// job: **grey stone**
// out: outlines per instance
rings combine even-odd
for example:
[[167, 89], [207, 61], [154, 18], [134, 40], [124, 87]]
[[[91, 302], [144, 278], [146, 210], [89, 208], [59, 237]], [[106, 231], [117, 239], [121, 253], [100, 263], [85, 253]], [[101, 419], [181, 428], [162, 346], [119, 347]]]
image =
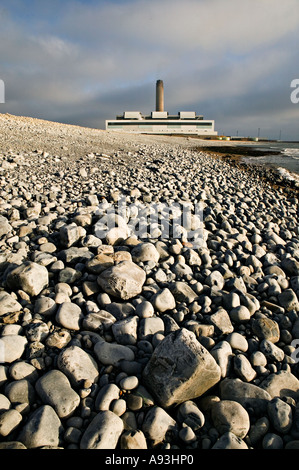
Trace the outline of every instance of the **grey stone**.
[[63, 246], [67, 247], [67, 248], [72, 246], [73, 245], [79, 240], [82, 235], [82, 233], [81, 228], [74, 223], [71, 223], [60, 228], [60, 240]]
[[6, 281], [7, 286], [12, 290], [22, 290], [31, 296], [36, 296], [48, 285], [49, 281], [49, 277], [47, 268], [38, 264], [33, 262], [27, 261], [11, 271], [8, 275]]
[[154, 335], [159, 334], [163, 334], [165, 330], [165, 325], [161, 317], [160, 317], [154, 316], [156, 317], [150, 317], [141, 319], [139, 322], [138, 334], [139, 340], [148, 340], [150, 341], [153, 337]]
[[234, 329], [229, 316], [227, 312], [223, 308], [219, 308], [217, 312], [209, 316], [209, 322], [215, 327], [215, 331], [219, 334], [227, 334], [231, 333], [235, 330]]
[[116, 322], [112, 326], [112, 331], [116, 341], [120, 344], [125, 345], [132, 345], [136, 344], [137, 340], [138, 316], [132, 316]]
[[166, 435], [170, 433], [177, 434], [178, 432], [178, 426], [176, 422], [163, 408], [157, 406], [149, 409], [145, 417], [142, 426], [142, 430], [145, 435], [149, 440], [153, 441], [153, 446], [161, 442], [165, 439]]
[[120, 388], [116, 385], [114, 383], [110, 383], [105, 385], [104, 385], [99, 391], [96, 397], [95, 404], [95, 408], [98, 412], [99, 411], [109, 410], [111, 404], [114, 400], [118, 400], [120, 395]]
[[239, 403], [235, 401], [229, 400], [222, 400], [217, 403], [214, 403], [211, 410], [211, 415], [214, 425], [221, 435], [227, 432], [231, 432], [238, 437], [242, 439], [246, 436], [250, 428], [250, 421], [249, 416], [247, 412], [243, 406]]
[[249, 360], [247, 358], [244, 354], [237, 354], [234, 358], [234, 370], [238, 377], [240, 377], [243, 381], [247, 382], [251, 382], [256, 376], [256, 372], [252, 367]]
[[220, 384], [220, 396], [221, 400], [231, 400], [239, 402], [247, 411], [250, 407], [254, 410], [257, 415], [263, 414], [266, 412], [268, 403], [271, 399], [271, 395], [267, 391], [256, 385], [250, 383], [244, 382], [238, 378], [234, 379], [225, 378]]
[[1, 215], [0, 216], [0, 237], [1, 239], [4, 235], [8, 235], [12, 230], [12, 227], [8, 221], [9, 220], [5, 217]]
[[279, 326], [277, 322], [269, 318], [265, 317], [261, 318], [253, 319], [251, 324], [253, 333], [261, 339], [265, 339], [274, 343], [278, 342], [280, 337], [280, 331]]
[[0, 394], [0, 413], [2, 413], [2, 412], [10, 409], [11, 407], [11, 403], [7, 397], [4, 394]]
[[293, 397], [294, 399], [298, 399], [299, 393], [299, 380], [292, 373], [287, 371], [282, 370], [275, 373], [271, 374], [263, 380], [260, 384], [260, 388], [265, 391], [273, 398], [278, 397], [282, 399], [287, 396]]
[[105, 365], [109, 365], [118, 366], [121, 361], [133, 361], [135, 357], [134, 352], [128, 346], [122, 345], [115, 343], [109, 343], [105, 341], [98, 341], [94, 347], [94, 352], [97, 358], [101, 363]]
[[0, 435], [4, 437], [8, 436], [8, 435], [18, 427], [22, 420], [22, 416], [18, 411], [14, 409], [10, 409], [0, 415]]
[[229, 313], [229, 314], [231, 321], [238, 323], [241, 323], [249, 321], [251, 316], [250, 313], [249, 309], [243, 305], [238, 306], [240, 307], [236, 307], [232, 309]]
[[248, 342], [246, 338], [242, 335], [239, 333], [234, 331], [227, 336], [226, 340], [230, 345], [232, 349], [235, 349], [240, 351], [245, 352], [248, 350]]
[[205, 417], [203, 413], [193, 401], [189, 400], [179, 405], [177, 415], [177, 419], [180, 423], [184, 423], [188, 426], [194, 431], [196, 431], [201, 428], [202, 428], [205, 422]]
[[168, 288], [164, 288], [152, 296], [150, 300], [155, 310], [161, 313], [163, 313], [169, 310], [173, 310], [176, 306], [176, 302], [174, 297], [170, 290]]
[[10, 313], [17, 312], [22, 310], [22, 306], [21, 305], [13, 296], [8, 293], [4, 291], [0, 291], [0, 316]]
[[37, 369], [31, 364], [24, 361], [19, 361], [17, 362], [16, 362], [10, 366], [9, 371], [10, 376], [15, 380], [20, 380], [25, 379], [32, 383], [34, 383], [39, 377], [39, 375]]
[[29, 381], [25, 379], [20, 380], [11, 382], [5, 385], [5, 394], [12, 404], [23, 403], [28, 403], [32, 406], [35, 401], [36, 397], [35, 390], [33, 386]]
[[35, 301], [34, 308], [34, 312], [47, 317], [55, 314], [57, 307], [55, 300], [50, 297], [40, 297]]
[[271, 400], [268, 404], [268, 408], [267, 409], [269, 418], [275, 430], [280, 434], [285, 434], [291, 429], [292, 425], [292, 409], [290, 405], [284, 401], [277, 397]]
[[147, 364], [143, 372], [143, 381], [150, 392], [154, 395], [161, 406], [168, 407], [200, 396], [220, 380], [220, 369], [213, 357], [196, 339], [195, 334], [183, 328], [166, 336], [164, 340], [157, 346], [150, 360]]
[[146, 277], [144, 270], [134, 263], [130, 261], [123, 261], [103, 271], [97, 279], [98, 283], [103, 290], [110, 295], [126, 300], [134, 297], [141, 293]]
[[139, 382], [137, 377], [135, 376], [127, 376], [129, 377], [125, 377], [120, 381], [120, 385], [121, 389], [126, 390], [132, 390], [136, 388], [138, 386]]
[[121, 434], [124, 428], [124, 425], [122, 419], [112, 412], [108, 410], [109, 411], [100, 411], [93, 419], [85, 431], [81, 439], [80, 444], [80, 449], [115, 449], [118, 443]]
[[80, 327], [83, 320], [84, 316], [80, 307], [76, 304], [72, 302], [63, 302], [59, 307], [57, 311], [55, 319], [62, 327], [72, 330], [76, 331], [80, 330]]
[[21, 358], [25, 350], [25, 348], [28, 342], [24, 336], [16, 335], [7, 335], [0, 338], [0, 344], [1, 362], [7, 363], [11, 363]]
[[198, 296], [198, 294], [185, 282], [181, 281], [177, 281], [169, 284], [169, 289], [173, 295], [176, 301], [181, 302], [185, 302], [188, 304], [192, 303]]
[[146, 439], [143, 432], [140, 430], [132, 430], [130, 431], [126, 431], [121, 435], [120, 444], [120, 448], [123, 449], [135, 450], [136, 449], [148, 449]]
[[82, 323], [82, 327], [86, 330], [95, 331], [100, 331], [100, 332], [104, 331], [112, 326], [115, 321], [116, 323], [116, 318], [110, 313], [104, 310], [100, 310], [100, 311], [87, 314], [83, 319]]
[[221, 378], [226, 377], [230, 370], [231, 366], [231, 362], [233, 357], [232, 350], [230, 344], [226, 341], [224, 340], [219, 342], [211, 349], [210, 353], [214, 358], [216, 362], [220, 368], [221, 372]]
[[17, 438], [20, 441], [29, 449], [36, 448], [40, 448], [46, 446], [56, 447], [59, 443], [59, 435], [61, 427], [61, 423], [60, 420], [52, 407], [48, 405], [45, 405], [40, 407], [29, 416], [28, 420], [20, 432]]
[[137, 245], [133, 248], [131, 253], [133, 261], [136, 263], [151, 261], [155, 263], [159, 262], [160, 255], [158, 251], [155, 246], [151, 243], [141, 243]]
[[220, 437], [212, 447], [212, 449], [248, 449], [247, 445], [241, 438], [237, 437], [234, 433], [230, 432], [226, 432]]
[[274, 433], [267, 433], [264, 437], [262, 443], [262, 448], [265, 449], [269, 449], [278, 450], [283, 449], [284, 445], [283, 443], [283, 439], [278, 435]]
[[279, 362], [283, 361], [285, 354], [283, 350], [274, 344], [270, 341], [266, 340], [262, 340], [260, 344], [260, 348], [261, 352], [265, 355], [267, 359], [271, 361], [275, 360]]
[[41, 342], [48, 336], [49, 332], [49, 328], [47, 324], [43, 322], [37, 322], [37, 321], [31, 323], [26, 330], [26, 336], [29, 341], [41, 341]]
[[99, 373], [97, 364], [93, 357], [78, 346], [69, 346], [59, 354], [57, 362], [58, 367], [69, 379], [73, 387], [80, 387], [85, 380], [89, 380], [93, 383], [98, 379]]
[[293, 289], [287, 289], [282, 292], [282, 293], [278, 295], [278, 299], [279, 303], [287, 312], [292, 310], [299, 311], [299, 304], [298, 299]]
[[68, 418], [80, 404], [80, 396], [72, 389], [69, 381], [65, 374], [58, 370], [52, 370], [45, 374], [36, 382], [35, 387], [38, 394], [44, 403], [52, 406], [60, 418]]

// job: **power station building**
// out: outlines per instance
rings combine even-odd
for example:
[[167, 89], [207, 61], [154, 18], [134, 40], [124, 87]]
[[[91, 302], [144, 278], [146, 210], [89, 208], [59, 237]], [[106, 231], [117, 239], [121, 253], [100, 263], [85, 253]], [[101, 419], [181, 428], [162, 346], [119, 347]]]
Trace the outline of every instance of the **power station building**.
[[202, 115], [197, 115], [192, 111], [182, 111], [175, 115], [169, 115], [167, 111], [164, 111], [164, 87], [162, 79], [156, 82], [156, 111], [152, 111], [149, 116], [143, 116], [141, 112], [137, 111], [125, 111], [122, 116], [117, 116], [115, 120], [106, 120], [106, 130], [113, 131], [122, 131], [132, 133], [161, 134], [186, 134], [206, 137], [211, 136], [217, 136], [218, 133], [214, 130], [214, 120], [204, 120]]

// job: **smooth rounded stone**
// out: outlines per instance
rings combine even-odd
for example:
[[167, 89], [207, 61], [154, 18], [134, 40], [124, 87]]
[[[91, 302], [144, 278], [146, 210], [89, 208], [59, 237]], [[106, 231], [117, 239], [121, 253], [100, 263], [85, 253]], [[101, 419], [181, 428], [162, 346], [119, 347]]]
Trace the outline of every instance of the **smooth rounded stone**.
[[249, 416], [247, 412], [243, 406], [239, 403], [235, 401], [229, 400], [222, 400], [213, 404], [211, 411], [211, 415], [214, 426], [218, 430], [221, 435], [227, 432], [231, 432], [238, 437], [242, 439], [246, 436], [250, 428], [250, 421]]
[[152, 296], [150, 300], [155, 310], [161, 313], [163, 313], [167, 311], [168, 310], [173, 310], [176, 306], [176, 302], [174, 297], [170, 290], [168, 288], [164, 288]]
[[0, 338], [0, 348], [1, 362], [6, 363], [11, 363], [21, 358], [25, 350], [25, 348], [28, 342], [26, 337], [18, 335], [7, 335]]
[[147, 301], [143, 301], [136, 305], [136, 314], [141, 318], [145, 318], [152, 317], [154, 314], [154, 308], [151, 302]]
[[120, 444], [120, 448], [123, 449], [129, 450], [142, 449], [147, 449], [147, 444], [146, 439], [143, 432], [140, 430], [132, 430], [130, 431], [126, 431], [121, 435]]
[[295, 292], [291, 289], [285, 289], [282, 293], [278, 295], [278, 300], [280, 305], [288, 312], [292, 310], [299, 311], [299, 302]]
[[83, 234], [81, 228], [74, 223], [70, 223], [72, 224], [62, 226], [59, 231], [61, 244], [65, 247], [68, 248], [75, 244], [80, 238]]
[[138, 320], [139, 320], [138, 316], [132, 316], [116, 322], [112, 324], [112, 331], [115, 338], [118, 344], [127, 345], [133, 345], [137, 343], [138, 335], [137, 336]]
[[34, 308], [34, 313], [45, 316], [47, 317], [55, 314], [57, 307], [55, 300], [50, 297], [40, 297], [35, 301]]
[[253, 367], [263, 367], [267, 365], [267, 359], [265, 355], [260, 351], [256, 351], [252, 353], [250, 357], [250, 361]]
[[121, 389], [129, 391], [134, 389], [138, 387], [139, 382], [138, 378], [135, 376], [127, 376], [129, 377], [124, 377], [120, 382], [120, 387]]
[[225, 341], [221, 341], [214, 346], [210, 351], [210, 353], [214, 358], [220, 368], [221, 372], [221, 377], [226, 377], [230, 370], [231, 365], [231, 361], [233, 357], [232, 350], [230, 345], [227, 341], [223, 340]]
[[284, 401], [277, 397], [271, 400], [268, 404], [268, 408], [267, 409], [269, 418], [275, 430], [279, 433], [285, 434], [291, 429], [292, 423], [292, 409], [290, 405]]
[[153, 336], [157, 334], [164, 334], [165, 330], [165, 325], [162, 319], [163, 318], [158, 317], [154, 316], [156, 317], [152, 317], [144, 318], [139, 321], [138, 336], [139, 340], [146, 340], [150, 341]]
[[179, 437], [186, 445], [191, 444], [197, 440], [195, 439], [197, 439], [195, 434], [191, 427], [187, 426], [184, 423], [183, 426], [181, 430], [179, 432]]
[[234, 349], [244, 352], [246, 352], [248, 349], [248, 342], [246, 338], [244, 336], [237, 332], [232, 332], [226, 337], [226, 341], [230, 344], [231, 348]]
[[133, 261], [136, 263], [151, 261], [155, 262], [153, 263], [158, 263], [160, 256], [159, 252], [156, 248], [152, 243], [146, 243], [141, 243], [137, 245], [132, 249], [131, 253]]
[[9, 400], [4, 394], [0, 394], [0, 413], [2, 413], [4, 411], [9, 410], [11, 406], [11, 402]]
[[235, 379], [225, 378], [220, 382], [220, 396], [221, 400], [229, 400], [236, 401], [242, 405], [246, 410], [250, 408], [254, 410], [257, 415], [263, 414], [264, 415], [267, 409], [268, 402], [271, 400], [271, 395], [265, 390], [260, 387], [250, 383], [244, 382], [238, 378]]
[[190, 286], [188, 283], [181, 281], [177, 281], [169, 284], [169, 289], [173, 295], [176, 301], [181, 302], [185, 302], [188, 304], [192, 303], [193, 301], [197, 299], [198, 295]]
[[280, 436], [274, 433], [267, 433], [264, 437], [262, 441], [262, 448], [265, 449], [269, 449], [278, 450], [283, 449], [284, 445], [283, 440]]
[[2, 338], [3, 336], [16, 335], [21, 335], [23, 331], [22, 327], [20, 325], [14, 324], [5, 324], [2, 328], [1, 334]]
[[263, 380], [260, 384], [260, 388], [269, 394], [272, 398], [279, 397], [282, 399], [287, 396], [292, 397], [296, 400], [298, 399], [299, 389], [299, 380], [292, 373], [287, 371], [282, 370], [275, 373], [271, 374]]
[[298, 450], [299, 448], [299, 440], [295, 440], [291, 441], [287, 442], [287, 443], [284, 448], [285, 449], [294, 449]]
[[34, 384], [39, 377], [39, 375], [37, 369], [31, 364], [24, 361], [19, 361], [10, 366], [9, 371], [10, 376], [15, 380], [20, 380], [25, 379]]
[[233, 362], [234, 364], [234, 370], [237, 376], [241, 378], [242, 380], [246, 382], [250, 382], [255, 378], [257, 374], [255, 370], [252, 367], [250, 362], [245, 355], [241, 354], [237, 354], [234, 358]]
[[17, 312], [22, 310], [22, 305], [10, 294], [4, 291], [0, 291], [0, 316], [2, 316], [6, 314], [11, 313]]
[[275, 360], [279, 362], [283, 361], [285, 354], [283, 350], [270, 341], [266, 340], [262, 340], [260, 344], [260, 349], [261, 351], [266, 357], [268, 359], [271, 361], [275, 361]]
[[212, 287], [216, 287], [219, 290], [223, 289], [224, 285], [225, 285], [225, 281], [223, 276], [219, 271], [215, 270], [216, 271], [213, 271], [206, 277], [205, 282], [208, 286]]
[[115, 343], [109, 343], [103, 340], [104, 341], [99, 341], [95, 344], [94, 348], [94, 352], [98, 360], [104, 365], [119, 366], [120, 362], [125, 361], [133, 361], [135, 357], [134, 352], [128, 346], [122, 345]]
[[84, 316], [80, 307], [76, 304], [72, 302], [63, 302], [59, 307], [56, 314], [55, 318], [58, 323], [63, 327], [67, 329], [78, 331], [80, 330], [81, 324], [83, 320]]
[[11, 450], [15, 450], [28, 449], [24, 445], [23, 443], [16, 441], [8, 441], [6, 442], [1, 442], [0, 445], [0, 450], [5, 449]]
[[[8, 366], [5, 366], [0, 364], [0, 387], [5, 384], [8, 379]], [[1, 348], [0, 350], [1, 352]]]
[[14, 409], [10, 409], [0, 415], [0, 435], [4, 437], [8, 436], [8, 435], [18, 427], [22, 420], [22, 416], [18, 411]]
[[143, 382], [146, 387], [153, 395], [161, 406], [166, 407], [199, 397], [220, 380], [221, 376], [220, 368], [213, 357], [197, 340], [195, 334], [184, 328], [182, 328], [167, 335], [163, 341], [156, 347], [152, 355], [143, 372]]
[[44, 288], [48, 286], [49, 281], [49, 277], [47, 268], [43, 266], [36, 263], [27, 261], [11, 271], [9, 273], [7, 276], [6, 283], [9, 289], [16, 291], [18, 290], [22, 290], [31, 296], [37, 296]]
[[101, 288], [108, 294], [121, 299], [127, 300], [136, 296], [141, 293], [143, 285], [146, 279], [146, 275], [144, 270], [134, 263], [130, 261], [123, 261], [102, 272], [97, 279], [97, 281]]
[[168, 433], [174, 434], [178, 433], [178, 426], [175, 420], [162, 408], [158, 406], [155, 406], [148, 411], [145, 416], [144, 420], [142, 424], [142, 430], [147, 439], [153, 441], [153, 446], [163, 441]]
[[229, 316], [231, 320], [232, 321], [238, 323], [246, 322], [249, 321], [251, 316], [250, 313], [249, 309], [245, 306], [243, 305], [238, 306], [240, 307], [236, 307], [231, 310], [230, 309]]
[[223, 308], [219, 308], [214, 314], [210, 315], [209, 320], [210, 323], [215, 326], [215, 331], [219, 334], [228, 334], [233, 332], [234, 328], [231, 322], [230, 316], [228, 314]]
[[6, 384], [5, 389], [5, 394], [12, 404], [21, 403], [26, 403], [33, 404], [35, 400], [36, 396], [34, 387], [29, 381], [25, 379], [20, 380], [16, 381]]
[[116, 385], [112, 383], [108, 384], [104, 385], [99, 391], [96, 397], [95, 404], [95, 408], [98, 412], [99, 411], [109, 410], [111, 404], [114, 400], [118, 400], [120, 395], [120, 388]]
[[65, 374], [58, 370], [52, 370], [45, 374], [36, 382], [35, 387], [36, 390], [43, 403], [52, 406], [60, 418], [68, 418], [80, 404], [80, 396], [72, 389], [69, 381]]
[[237, 437], [234, 433], [230, 432], [226, 432], [220, 437], [212, 447], [212, 449], [240, 449], [240, 450], [244, 449], [248, 449], [247, 445], [241, 438]]
[[78, 346], [70, 346], [63, 350], [59, 355], [57, 361], [57, 365], [60, 370], [67, 376], [71, 383], [75, 387], [80, 387], [85, 380], [89, 380], [93, 383], [97, 381], [99, 375], [98, 366], [96, 362], [91, 355], [86, 352]]
[[205, 423], [205, 417], [196, 404], [193, 401], [189, 400], [180, 405], [178, 408], [177, 419], [180, 423], [184, 423], [194, 431], [196, 431], [202, 427]]
[[121, 417], [124, 427], [125, 430], [137, 430], [138, 428], [136, 417], [134, 412], [132, 411], [126, 411]]
[[250, 427], [248, 434], [250, 441], [250, 443], [254, 446], [261, 440], [268, 431], [270, 426], [270, 423], [268, 418], [267, 417], [263, 417], [259, 419]]
[[108, 410], [100, 411], [93, 419], [85, 431], [81, 439], [80, 444], [80, 449], [115, 449], [118, 443], [119, 438], [123, 431], [124, 427], [122, 419], [112, 412]]
[[118, 416], [122, 416], [126, 411], [127, 405], [125, 400], [123, 399], [114, 399], [110, 406], [110, 410]]
[[29, 449], [36, 448], [40, 448], [45, 446], [58, 447], [59, 443], [59, 436], [61, 428], [61, 423], [59, 418], [52, 407], [48, 405], [43, 405], [34, 411], [30, 416], [17, 437], [17, 440], [21, 442]]
[[230, 293], [223, 296], [223, 305], [225, 309], [230, 310], [239, 306], [240, 306], [240, 298], [238, 294], [234, 292], [230, 292]]
[[128, 236], [128, 229], [125, 227], [111, 227], [107, 232], [105, 238], [105, 240], [108, 245], [112, 245], [112, 246], [121, 244]]
[[296, 260], [296, 259], [288, 257], [284, 257], [281, 263], [281, 268], [285, 271], [287, 275], [292, 276], [297, 276], [299, 273], [299, 261]]
[[253, 333], [260, 339], [264, 339], [273, 342], [271, 343], [276, 343], [279, 341], [280, 337], [280, 331], [279, 326], [277, 322], [269, 318], [265, 317], [261, 318], [259, 318], [253, 319], [251, 325]]
[[38, 341], [42, 342], [48, 336], [49, 332], [49, 328], [47, 324], [43, 322], [34, 322], [30, 324], [26, 330], [26, 336], [29, 341]]
[[[82, 274], [81, 272], [75, 269], [70, 267], [66, 267], [60, 271], [58, 275], [58, 279], [59, 283], [62, 283], [73, 284], [81, 278]], [[57, 304], [57, 296], [55, 300]]]
[[1, 215], [0, 216], [0, 238], [1, 238], [5, 235], [9, 234], [12, 230], [12, 227], [9, 222], [7, 218]]

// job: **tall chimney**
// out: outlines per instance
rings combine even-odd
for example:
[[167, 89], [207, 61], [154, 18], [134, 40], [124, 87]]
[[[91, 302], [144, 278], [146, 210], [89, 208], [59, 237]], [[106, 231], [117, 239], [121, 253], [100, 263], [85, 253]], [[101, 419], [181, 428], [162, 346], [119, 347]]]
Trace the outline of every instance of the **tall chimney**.
[[156, 85], [156, 111], [164, 111], [164, 90], [163, 81], [161, 80], [157, 80]]

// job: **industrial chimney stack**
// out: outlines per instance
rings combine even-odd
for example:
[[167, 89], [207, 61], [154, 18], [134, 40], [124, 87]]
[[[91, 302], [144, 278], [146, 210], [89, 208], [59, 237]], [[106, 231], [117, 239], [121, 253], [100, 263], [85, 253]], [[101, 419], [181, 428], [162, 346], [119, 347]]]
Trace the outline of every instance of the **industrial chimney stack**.
[[161, 112], [165, 111], [164, 110], [164, 88], [163, 81], [161, 80], [157, 80], [156, 85], [156, 111]]

